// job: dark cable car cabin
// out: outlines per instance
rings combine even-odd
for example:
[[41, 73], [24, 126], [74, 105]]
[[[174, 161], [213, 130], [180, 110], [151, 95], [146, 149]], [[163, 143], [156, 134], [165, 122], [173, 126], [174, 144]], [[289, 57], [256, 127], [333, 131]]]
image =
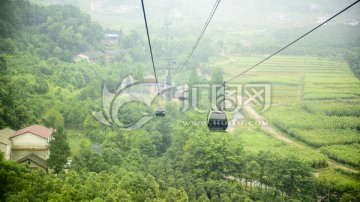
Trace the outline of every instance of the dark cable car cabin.
[[164, 107], [159, 107], [156, 109], [155, 116], [157, 117], [162, 116], [160, 117], [164, 117], [166, 113], [166, 111]]
[[207, 119], [209, 129], [212, 131], [226, 131], [227, 127], [228, 127], [228, 123], [226, 113], [222, 111], [210, 111], [208, 115], [208, 121]]
[[186, 99], [185, 96], [180, 96], [178, 97], [179, 101], [184, 101]]

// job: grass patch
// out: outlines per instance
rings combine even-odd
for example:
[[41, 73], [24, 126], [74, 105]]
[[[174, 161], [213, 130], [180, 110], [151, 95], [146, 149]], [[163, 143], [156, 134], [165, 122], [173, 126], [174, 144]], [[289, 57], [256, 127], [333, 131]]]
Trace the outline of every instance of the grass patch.
[[68, 144], [70, 148], [71, 153], [73, 156], [79, 154], [81, 147], [83, 146], [87, 147], [91, 145], [91, 141], [81, 132], [82, 131], [71, 129], [66, 130], [66, 131], [68, 142]]
[[278, 156], [282, 156], [284, 157], [296, 155], [300, 160], [315, 168], [319, 168], [324, 167], [328, 164], [326, 163], [327, 157], [318, 151], [317, 151], [307, 147], [302, 147], [291, 145], [285, 143], [280, 140], [276, 139], [269, 135], [264, 132], [255, 130], [244, 129], [244, 127], [241, 127], [241, 130], [235, 130], [234, 136], [240, 141], [241, 141], [244, 148], [246, 152], [254, 153], [258, 153], [262, 151], [272, 153]]

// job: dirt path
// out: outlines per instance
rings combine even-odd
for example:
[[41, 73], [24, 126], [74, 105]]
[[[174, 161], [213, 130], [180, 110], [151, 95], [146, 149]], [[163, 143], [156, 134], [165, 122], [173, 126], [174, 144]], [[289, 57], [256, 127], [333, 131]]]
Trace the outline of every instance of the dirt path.
[[227, 132], [233, 132], [235, 129], [235, 123], [236, 123], [241, 120], [245, 118], [243, 114], [242, 114], [239, 111], [235, 112], [235, 113], [227, 129]]
[[[266, 131], [274, 136], [279, 139], [288, 144], [300, 146], [300, 145], [286, 137], [278, 132], [273, 128], [269, 125], [264, 125], [266, 126], [262, 126], [262, 129]], [[262, 122], [263, 122], [266, 120], [261, 116], [251, 107], [247, 105], [244, 108], [244, 109], [251, 117], [257, 121]]]
[[328, 161], [327, 159], [327, 163], [331, 166], [341, 169], [351, 172], [356, 173], [360, 172], [359, 171], [345, 166], [345, 165], [340, 164], [333, 160], [329, 159]]
[[[278, 139], [279, 139], [288, 144], [294, 145], [302, 147], [303, 146], [290, 139], [278, 132], [272, 127], [269, 125], [265, 125], [267, 126], [262, 126], [262, 129], [266, 131]], [[257, 121], [261, 122], [265, 121], [265, 118], [258, 114], [252, 107], [247, 105], [247, 106], [244, 107], [244, 109], [251, 117]], [[329, 166], [330, 166], [344, 170], [355, 173], [358, 173], [359, 171], [348, 167], [344, 165], [338, 163], [333, 160], [329, 159], [328, 158], [327, 162]]]

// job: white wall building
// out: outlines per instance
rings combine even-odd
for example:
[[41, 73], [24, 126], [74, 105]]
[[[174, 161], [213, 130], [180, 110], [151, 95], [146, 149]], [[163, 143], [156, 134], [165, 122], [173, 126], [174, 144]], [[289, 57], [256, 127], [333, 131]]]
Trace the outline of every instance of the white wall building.
[[10, 139], [12, 142], [12, 149], [11, 160], [18, 160], [22, 158], [31, 154], [34, 154], [43, 159], [46, 160], [48, 159], [50, 154], [49, 149], [49, 144], [51, 140], [52, 136], [53, 130], [39, 125], [35, 125], [16, 131]]
[[5, 159], [12, 160], [16, 161], [20, 163], [27, 163], [29, 167], [33, 169], [38, 168], [47, 171], [47, 164], [46, 160], [49, 158], [50, 152], [49, 148], [51, 139], [52, 139], [53, 130], [39, 125], [33, 125], [28, 127], [15, 131], [11, 129], [7, 128], [0, 130], [0, 149], [5, 155]]
[[12, 143], [10, 139], [10, 138], [15, 132], [15, 131], [9, 128], [5, 128], [1, 130], [0, 131], [0, 151], [4, 153], [4, 158], [7, 160], [11, 159], [11, 155]]

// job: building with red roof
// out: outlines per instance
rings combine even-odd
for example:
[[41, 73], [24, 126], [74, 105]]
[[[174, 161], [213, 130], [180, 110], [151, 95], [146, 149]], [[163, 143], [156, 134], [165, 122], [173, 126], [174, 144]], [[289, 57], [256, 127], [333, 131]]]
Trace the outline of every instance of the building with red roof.
[[[53, 129], [38, 125], [34, 125], [15, 131], [10, 129], [6, 129], [0, 130], [3, 144], [5, 145], [3, 149], [4, 151], [6, 146], [10, 145], [11, 147], [9, 156], [11, 160], [14, 160], [20, 163], [26, 161], [31, 168], [37, 168], [41, 169], [46, 170], [47, 166], [46, 161], [49, 157], [50, 153], [49, 147], [52, 136], [54, 131]], [[6, 141], [3, 139], [7, 139]]]
[[51, 137], [52, 133], [53, 133], [53, 129], [50, 129], [43, 126], [37, 125], [33, 125], [19, 130], [14, 133], [13, 137], [24, 134], [29, 133], [36, 135], [43, 138], [47, 138]]

